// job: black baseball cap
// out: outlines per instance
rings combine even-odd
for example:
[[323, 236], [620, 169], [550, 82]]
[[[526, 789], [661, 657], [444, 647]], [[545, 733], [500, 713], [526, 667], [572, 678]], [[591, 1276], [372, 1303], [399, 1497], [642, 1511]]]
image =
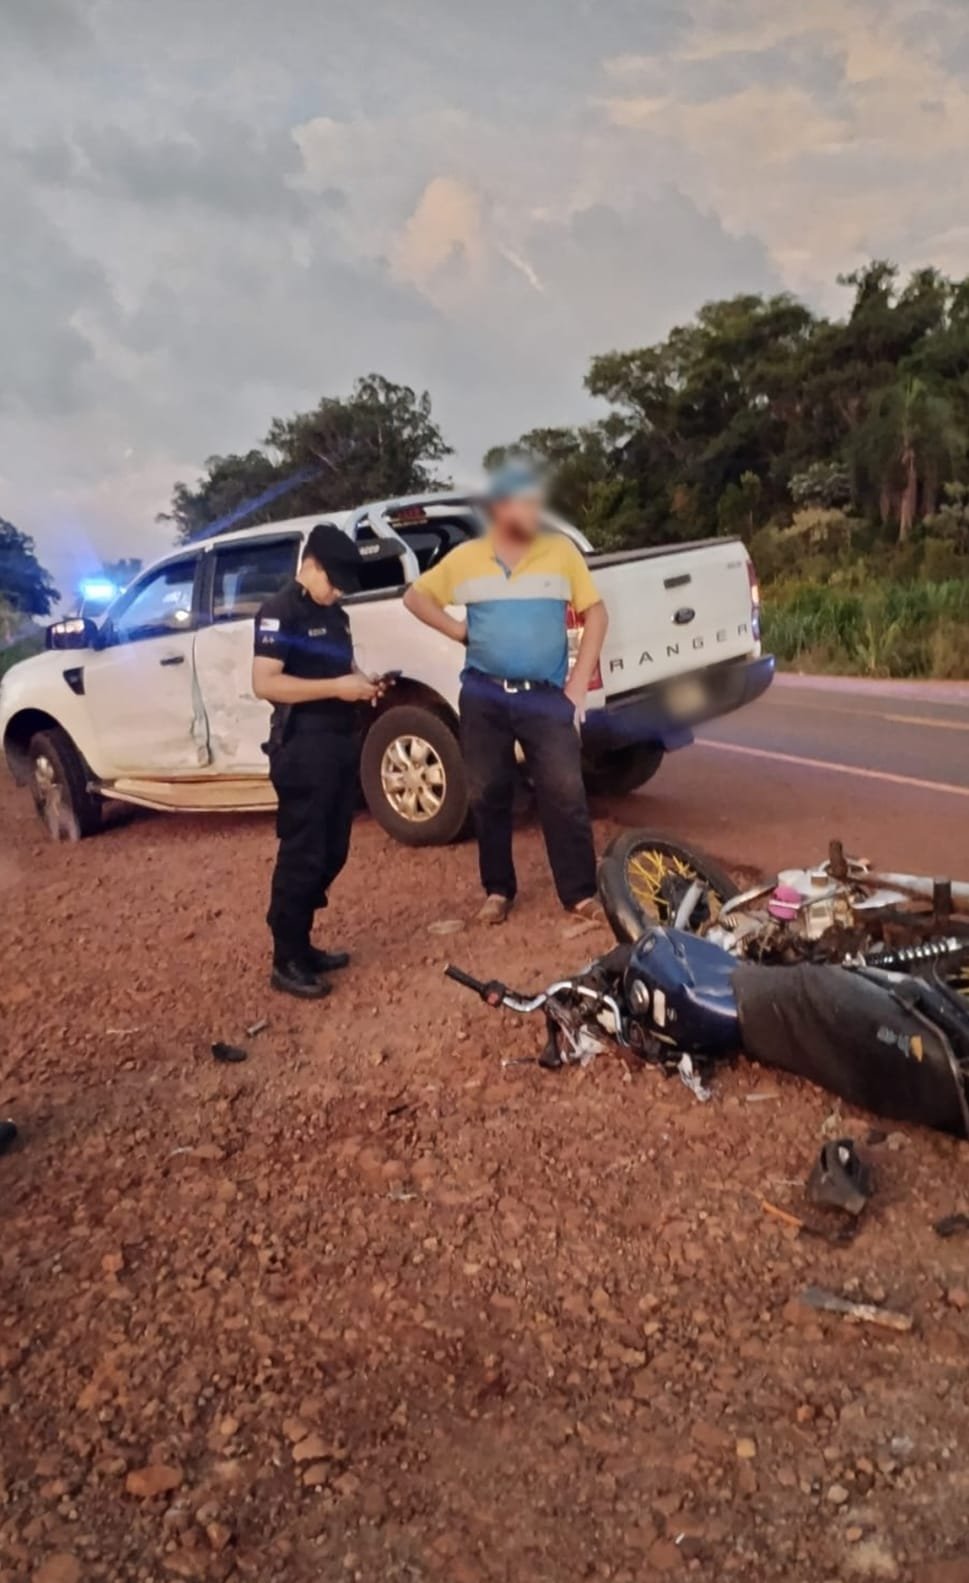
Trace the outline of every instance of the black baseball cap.
[[332, 523], [320, 522], [312, 528], [305, 543], [303, 556], [310, 556], [322, 567], [330, 581], [343, 595], [360, 592], [361, 584], [360, 570], [363, 563], [358, 547], [344, 532]]

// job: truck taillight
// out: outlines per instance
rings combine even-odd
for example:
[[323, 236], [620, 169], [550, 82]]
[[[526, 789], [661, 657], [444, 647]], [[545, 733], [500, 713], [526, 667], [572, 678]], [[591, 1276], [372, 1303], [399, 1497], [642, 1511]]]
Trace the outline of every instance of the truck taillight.
[[[584, 627], [584, 616], [568, 605], [566, 611], [566, 622], [568, 646], [568, 667], [570, 675], [576, 660]], [[598, 663], [589, 683], [590, 690], [602, 689], [603, 685], [600, 665]]]
[[748, 555], [747, 564], [747, 571], [749, 586], [751, 609], [751, 625], [752, 635], [755, 641], [759, 642], [761, 637], [761, 595], [757, 572], [752, 560]]

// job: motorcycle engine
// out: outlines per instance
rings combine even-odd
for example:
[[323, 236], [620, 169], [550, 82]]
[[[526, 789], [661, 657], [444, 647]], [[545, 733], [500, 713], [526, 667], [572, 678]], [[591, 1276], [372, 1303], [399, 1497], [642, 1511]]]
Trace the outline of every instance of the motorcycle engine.
[[[848, 951], [861, 949], [878, 916], [906, 904], [904, 893], [886, 888], [871, 890], [857, 883], [868, 872], [867, 863], [850, 859], [851, 869], [847, 879], [836, 879], [826, 865], [781, 871], [772, 887], [752, 890], [726, 904], [716, 921], [711, 921], [707, 897], [702, 897], [686, 927], [735, 957], [762, 961], [841, 960]], [[671, 918], [685, 893], [683, 880], [672, 882], [677, 888], [664, 897]]]
[[743, 910], [738, 910], [730, 913], [727, 922], [713, 924], [703, 932], [705, 938], [737, 957], [747, 956], [749, 950], [761, 943], [773, 922], [765, 913]]

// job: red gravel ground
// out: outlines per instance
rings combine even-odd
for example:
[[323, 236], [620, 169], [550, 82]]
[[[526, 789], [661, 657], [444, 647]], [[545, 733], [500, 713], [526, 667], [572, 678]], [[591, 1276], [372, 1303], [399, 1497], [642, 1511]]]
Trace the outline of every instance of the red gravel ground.
[[[20, 1122], [24, 1142], [0, 1160], [0, 1578], [3, 1583], [159, 1583], [175, 1578], [292, 1583], [559, 1583], [576, 1578], [641, 1583], [669, 1576], [793, 1583], [873, 1578], [952, 1583], [969, 1578], [968, 1242], [938, 1240], [930, 1222], [967, 1204], [965, 1145], [904, 1128], [870, 1148], [879, 1190], [859, 1238], [848, 1248], [802, 1238], [761, 1211], [762, 1196], [794, 1209], [833, 1100], [748, 1065], [723, 1074], [707, 1107], [678, 1084], [605, 1055], [586, 1071], [552, 1075], [504, 1059], [536, 1053], [542, 1025], [492, 1013], [441, 977], [447, 959], [530, 986], [584, 961], [602, 937], [569, 938], [553, 901], [534, 829], [520, 833], [524, 900], [505, 931], [429, 934], [434, 919], [470, 916], [477, 899], [472, 848], [408, 853], [363, 817], [331, 911], [333, 934], [356, 958], [326, 1006], [301, 1005], [269, 992], [263, 913], [273, 842], [270, 821], [140, 818], [73, 849], [46, 845], [25, 798], [0, 785], [0, 1110]], [[915, 1329], [902, 1335], [806, 1314], [794, 1299], [811, 1282], [910, 1312]], [[208, 1053], [213, 1038], [249, 1043], [246, 1065], [218, 1066]], [[848, 1113], [836, 1126], [864, 1140], [873, 1120]], [[248, 1041], [243, 1028], [265, 1016], [269, 1027]]]

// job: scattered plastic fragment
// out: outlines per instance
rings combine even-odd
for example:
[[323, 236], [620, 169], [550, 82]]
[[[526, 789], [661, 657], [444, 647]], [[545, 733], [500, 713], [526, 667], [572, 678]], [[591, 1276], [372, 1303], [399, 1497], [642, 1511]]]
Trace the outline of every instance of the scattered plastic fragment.
[[939, 1237], [946, 1239], [969, 1231], [969, 1215], [962, 1212], [957, 1212], [940, 1219], [933, 1224], [933, 1229]]
[[842, 1138], [824, 1144], [806, 1184], [807, 1197], [813, 1204], [826, 1208], [837, 1208], [857, 1217], [864, 1210], [873, 1190], [872, 1170], [858, 1155], [852, 1138]]
[[243, 1048], [225, 1043], [221, 1041], [212, 1043], [211, 1052], [216, 1061], [227, 1063], [239, 1063], [248, 1060], [248, 1052]]
[[705, 1103], [711, 1099], [711, 1091], [702, 1081], [694, 1066], [689, 1054], [684, 1053], [681, 1058], [676, 1069], [681, 1080], [698, 1101]]
[[761, 1199], [761, 1208], [764, 1213], [797, 1230], [802, 1236], [815, 1237], [835, 1245], [843, 1245], [853, 1240], [858, 1231], [858, 1223], [854, 1220], [840, 1222], [835, 1227], [827, 1226], [823, 1227], [812, 1225], [793, 1212], [785, 1210], [766, 1199]]
[[914, 1321], [910, 1315], [878, 1306], [874, 1304], [857, 1302], [815, 1286], [810, 1286], [801, 1294], [801, 1301], [811, 1308], [840, 1315], [850, 1322], [869, 1324], [902, 1332], [912, 1331]]

